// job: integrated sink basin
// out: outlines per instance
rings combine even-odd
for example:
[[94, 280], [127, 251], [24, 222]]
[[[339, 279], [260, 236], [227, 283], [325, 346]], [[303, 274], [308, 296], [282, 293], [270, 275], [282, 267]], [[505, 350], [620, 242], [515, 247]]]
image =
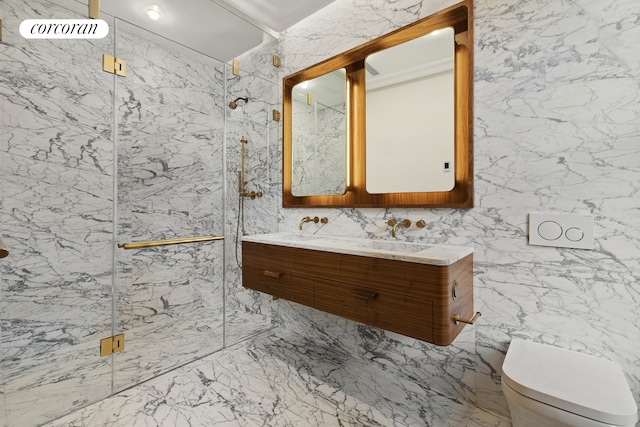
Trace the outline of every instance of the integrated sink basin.
[[379, 240], [372, 240], [357, 244], [358, 247], [367, 248], [384, 251], [397, 252], [409, 252], [407, 253], [421, 252], [430, 249], [426, 247], [423, 244], [407, 242], [398, 242]]
[[367, 239], [312, 235], [295, 233], [272, 233], [242, 237], [244, 242], [250, 242], [268, 244], [337, 253], [405, 261], [433, 265], [445, 266], [450, 265], [473, 253], [473, 248], [469, 247], [448, 245], [432, 245], [420, 243]]

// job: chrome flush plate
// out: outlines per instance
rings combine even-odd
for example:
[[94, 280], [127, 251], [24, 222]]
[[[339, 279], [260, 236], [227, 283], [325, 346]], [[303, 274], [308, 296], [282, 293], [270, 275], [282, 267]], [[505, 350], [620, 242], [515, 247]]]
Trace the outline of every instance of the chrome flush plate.
[[593, 216], [581, 214], [557, 213], [529, 213], [529, 244], [533, 245], [585, 249], [593, 249], [594, 240], [593, 229]]

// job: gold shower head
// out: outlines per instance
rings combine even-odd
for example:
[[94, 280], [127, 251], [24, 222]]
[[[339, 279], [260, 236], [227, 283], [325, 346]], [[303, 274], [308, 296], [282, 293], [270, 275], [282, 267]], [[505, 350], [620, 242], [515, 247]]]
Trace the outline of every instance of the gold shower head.
[[239, 97], [229, 103], [229, 107], [234, 110], [236, 109], [238, 105], [238, 101], [244, 101], [245, 105], [250, 100], [246, 97]]

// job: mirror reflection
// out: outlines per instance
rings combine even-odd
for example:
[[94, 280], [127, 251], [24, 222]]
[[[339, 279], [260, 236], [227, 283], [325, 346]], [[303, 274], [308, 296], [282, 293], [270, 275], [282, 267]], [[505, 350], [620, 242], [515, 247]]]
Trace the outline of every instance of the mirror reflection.
[[449, 191], [455, 186], [454, 161], [454, 48], [454, 30], [450, 27], [434, 31], [424, 36], [369, 55], [365, 61], [366, 77], [366, 188], [369, 193], [391, 193]]
[[[415, 22], [283, 78], [283, 207], [426, 207], [473, 208], [473, 51], [472, 10], [467, 2], [461, 2]], [[323, 100], [306, 86], [328, 78], [333, 74], [339, 77], [332, 88], [341, 95], [338, 100]]]
[[299, 196], [344, 194], [346, 190], [346, 132], [347, 128], [346, 111], [346, 77], [345, 68], [340, 69], [298, 84], [292, 89], [292, 165], [293, 177], [291, 187], [292, 195]]

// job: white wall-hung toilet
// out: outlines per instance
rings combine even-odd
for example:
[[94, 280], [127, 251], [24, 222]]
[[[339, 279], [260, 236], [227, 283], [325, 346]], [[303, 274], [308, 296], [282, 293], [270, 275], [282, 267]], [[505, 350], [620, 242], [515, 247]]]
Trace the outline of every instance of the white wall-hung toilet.
[[621, 367], [615, 362], [547, 345], [527, 341], [515, 338], [510, 343], [502, 369], [502, 390], [508, 402], [514, 427], [592, 427], [615, 426], [634, 427], [638, 419], [638, 409]]

